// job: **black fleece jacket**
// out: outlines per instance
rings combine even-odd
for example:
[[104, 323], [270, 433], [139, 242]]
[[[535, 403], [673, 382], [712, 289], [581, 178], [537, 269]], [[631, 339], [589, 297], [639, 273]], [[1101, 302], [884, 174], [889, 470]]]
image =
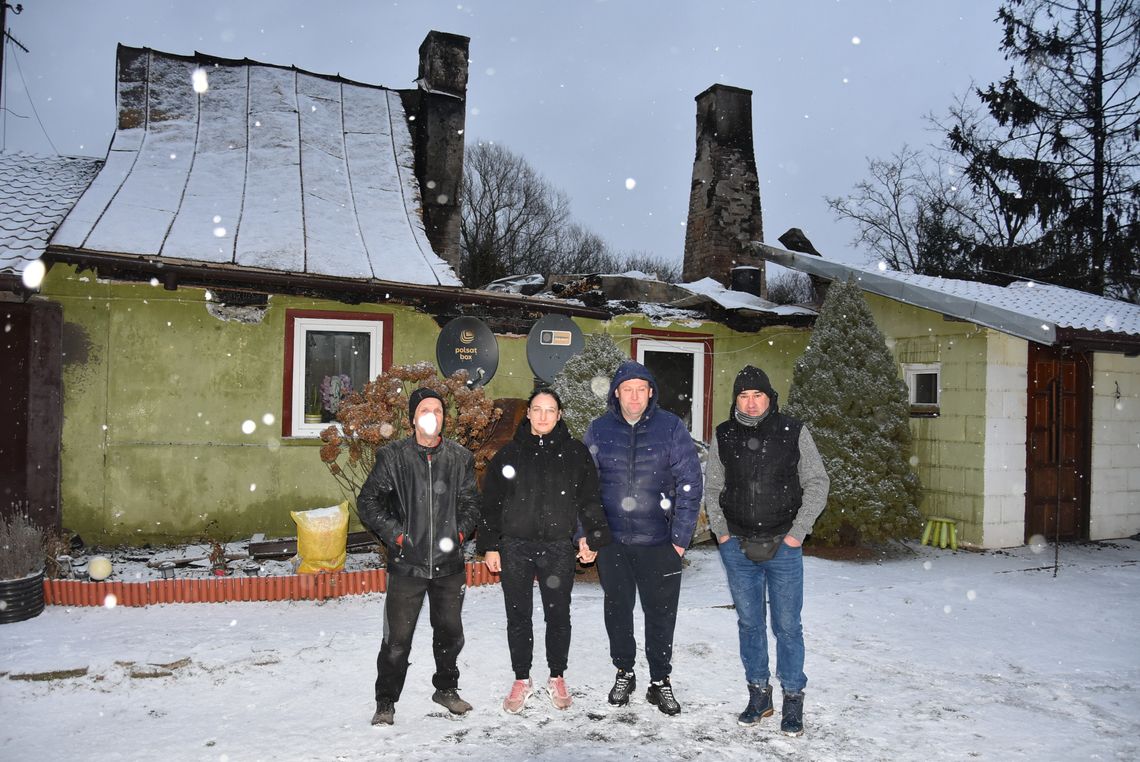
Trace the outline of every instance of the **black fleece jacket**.
[[560, 420], [549, 435], [539, 437], [531, 432], [529, 420], [523, 419], [512, 440], [501, 448], [491, 461], [484, 476], [481, 527], [477, 537], [478, 552], [498, 551], [502, 537], [550, 542], [574, 540], [580, 523], [590, 549], [595, 550], [611, 542], [610, 532], [600, 502], [597, 473], [593, 461], [584, 445], [572, 437], [564, 422]]

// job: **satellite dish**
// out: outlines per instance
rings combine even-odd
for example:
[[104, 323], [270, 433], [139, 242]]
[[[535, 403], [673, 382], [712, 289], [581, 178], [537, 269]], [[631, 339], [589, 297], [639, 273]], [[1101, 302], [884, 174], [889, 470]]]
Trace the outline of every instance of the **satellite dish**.
[[534, 375], [548, 383], [552, 383], [555, 377], [569, 359], [582, 351], [585, 342], [580, 328], [567, 316], [558, 314], [544, 316], [535, 322], [527, 337], [527, 358]]
[[466, 370], [468, 374], [468, 384], [474, 388], [489, 382], [497, 370], [499, 355], [497, 341], [493, 333], [481, 320], [471, 317], [459, 317], [451, 320], [442, 329], [437, 340], [436, 354], [438, 366], [445, 378], [460, 370]]

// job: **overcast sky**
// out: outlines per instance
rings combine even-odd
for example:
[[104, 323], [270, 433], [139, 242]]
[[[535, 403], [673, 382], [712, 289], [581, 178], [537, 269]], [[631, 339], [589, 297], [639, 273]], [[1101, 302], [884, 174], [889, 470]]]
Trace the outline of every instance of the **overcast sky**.
[[[834, 220], [822, 197], [846, 194], [866, 173], [867, 159], [935, 141], [922, 116], [942, 112], [975, 81], [989, 84], [1009, 69], [998, 52], [997, 0], [742, 0], [670, 2], [663, 0], [405, 0], [401, 2], [220, 0], [22, 0], [23, 14], [7, 16], [9, 30], [30, 52], [8, 46], [4, 74], [8, 87], [0, 137], [6, 151], [103, 156], [114, 126], [115, 45], [119, 42], [179, 54], [201, 53], [280, 64], [396, 88], [410, 88], [417, 74], [418, 46], [431, 28], [471, 37], [467, 139], [499, 141], [527, 158], [551, 183], [569, 193], [575, 218], [619, 251], [642, 251], [679, 263], [682, 254], [695, 142], [695, 96], [716, 82], [752, 90], [756, 156], [760, 176], [765, 238], [771, 245], [789, 227], [802, 227], [824, 256], [859, 263], [868, 255], [851, 249], [852, 226]], [[32, 109], [32, 104], [51, 139], [48, 143]]]

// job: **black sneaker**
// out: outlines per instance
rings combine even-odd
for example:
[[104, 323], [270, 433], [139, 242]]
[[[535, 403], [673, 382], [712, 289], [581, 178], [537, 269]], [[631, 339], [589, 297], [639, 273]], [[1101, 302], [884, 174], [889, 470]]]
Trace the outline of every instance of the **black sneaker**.
[[738, 717], [738, 723], [743, 726], [756, 725], [761, 719], [774, 715], [774, 708], [772, 700], [772, 687], [766, 683], [762, 685], [748, 684], [750, 698], [747, 707]]
[[669, 677], [659, 682], [652, 682], [647, 691], [646, 698], [647, 702], [658, 707], [660, 711], [668, 715], [675, 715], [680, 713], [681, 708], [673, 694]]
[[614, 706], [624, 706], [629, 703], [630, 697], [636, 686], [635, 674], [632, 672], [626, 672], [620, 669], [617, 673], [614, 684], [608, 696], [608, 703]]
[[461, 698], [455, 689], [441, 689], [435, 691], [431, 697], [432, 701], [444, 707], [453, 714], [459, 715], [463, 715], [471, 711], [472, 707], [470, 704]]
[[376, 710], [371, 720], [372, 725], [394, 725], [394, 703], [388, 700], [379, 700], [376, 704]]
[[803, 703], [804, 695], [801, 691], [797, 693], [785, 693], [783, 697], [781, 731], [790, 736], [800, 736], [804, 733], [803, 719]]

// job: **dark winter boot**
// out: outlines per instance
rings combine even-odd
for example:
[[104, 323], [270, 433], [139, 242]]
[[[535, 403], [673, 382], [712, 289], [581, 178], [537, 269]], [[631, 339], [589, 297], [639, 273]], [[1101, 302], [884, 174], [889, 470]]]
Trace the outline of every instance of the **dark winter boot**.
[[608, 702], [614, 706], [624, 706], [628, 704], [630, 697], [636, 686], [636, 680], [633, 671], [627, 672], [618, 669], [614, 684], [608, 696]]
[[738, 717], [738, 723], [743, 726], [758, 724], [761, 719], [774, 715], [774, 708], [772, 698], [772, 689], [770, 685], [766, 684], [748, 684], [749, 702], [746, 708]]
[[668, 715], [675, 715], [681, 713], [681, 708], [673, 694], [670, 681], [667, 676], [663, 681], [655, 681], [651, 683], [646, 695], [647, 702], [658, 707], [660, 711]]
[[470, 704], [461, 698], [456, 689], [441, 689], [435, 691], [431, 697], [432, 701], [448, 709], [452, 714], [463, 715], [471, 711], [472, 707]]
[[376, 710], [371, 720], [372, 725], [394, 725], [394, 702], [385, 699], [376, 701]]
[[781, 731], [790, 736], [800, 736], [804, 733], [803, 718], [803, 705], [804, 695], [801, 691], [797, 693], [784, 693], [782, 709]]

